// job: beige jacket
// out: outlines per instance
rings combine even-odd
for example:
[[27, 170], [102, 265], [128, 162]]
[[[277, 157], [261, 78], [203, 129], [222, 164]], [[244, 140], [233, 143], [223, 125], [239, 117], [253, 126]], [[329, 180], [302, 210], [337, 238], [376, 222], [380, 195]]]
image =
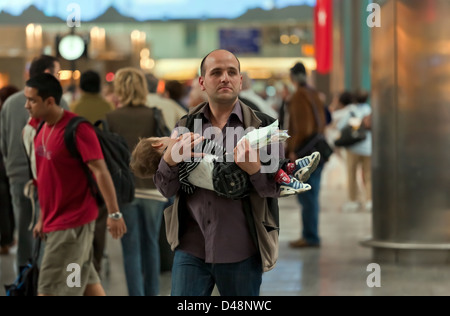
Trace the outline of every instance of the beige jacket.
[[[278, 257], [279, 236], [278, 217], [278, 203], [277, 199], [265, 198], [261, 198], [256, 191], [253, 191], [244, 203], [244, 210], [246, 217], [255, 224], [250, 229], [253, 239], [257, 241], [257, 247], [261, 256], [263, 272], [269, 271], [274, 268]], [[168, 208], [164, 212], [167, 239], [173, 251], [179, 246], [179, 233], [180, 227], [179, 218], [179, 213], [183, 211], [183, 200], [179, 193], [177, 193], [174, 203]], [[244, 122], [244, 130], [252, 126], [258, 128], [264, 125], [268, 125], [274, 121], [274, 119], [260, 112], [257, 116], [254, 111], [241, 102]], [[203, 110], [207, 103], [203, 103], [198, 106], [190, 110], [189, 115], [199, 115]], [[180, 120], [179, 126], [184, 126], [186, 119]]]

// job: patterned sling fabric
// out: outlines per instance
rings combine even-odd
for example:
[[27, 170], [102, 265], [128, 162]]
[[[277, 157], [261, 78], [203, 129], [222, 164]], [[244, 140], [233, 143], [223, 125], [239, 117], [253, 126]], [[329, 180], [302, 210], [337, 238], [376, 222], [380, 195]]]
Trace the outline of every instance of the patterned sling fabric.
[[[200, 163], [201, 159], [195, 159], [193, 157], [191, 162], [181, 162], [179, 169], [179, 178], [181, 185], [182, 190], [186, 193], [190, 195], [194, 193], [196, 187], [189, 182], [188, 178], [190, 174]], [[202, 144], [202, 152], [206, 154], [210, 154], [218, 156], [224, 156], [225, 151], [224, 147], [215, 142], [211, 140], [205, 139]]]

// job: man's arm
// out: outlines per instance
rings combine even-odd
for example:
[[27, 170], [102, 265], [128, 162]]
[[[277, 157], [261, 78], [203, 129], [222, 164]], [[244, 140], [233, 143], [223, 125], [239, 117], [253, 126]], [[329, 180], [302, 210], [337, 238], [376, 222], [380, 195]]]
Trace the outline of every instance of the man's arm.
[[178, 165], [173, 166], [169, 166], [165, 160], [161, 159], [158, 169], [154, 177], [154, 182], [156, 186], [159, 191], [164, 197], [169, 198], [175, 195], [178, 191], [180, 187], [180, 183], [178, 174], [179, 170]]
[[186, 133], [178, 137], [178, 132], [175, 130], [171, 137], [174, 141], [168, 146], [161, 160], [157, 171], [154, 177], [155, 184], [160, 193], [167, 198], [174, 196], [178, 191], [180, 187], [179, 174], [178, 176], [179, 169], [178, 164], [184, 161], [190, 161], [191, 158], [202, 158], [205, 153], [198, 153], [193, 151], [193, 148], [205, 140], [204, 138], [197, 134], [191, 133]]
[[[252, 148], [247, 140], [246, 140], [237, 145], [234, 151], [236, 165], [237, 164], [243, 171], [248, 172], [251, 183], [260, 196], [264, 198], [269, 197], [275, 198], [279, 196], [280, 190], [280, 186], [276, 183], [275, 179], [268, 174], [262, 172], [262, 166], [259, 151], [252, 149]], [[284, 158], [284, 149], [282, 145], [280, 146], [279, 155], [273, 159], [278, 160]]]
[[[104, 160], [92, 160], [87, 163], [90, 169], [94, 175], [101, 193], [107, 209], [109, 214], [120, 212], [118, 204], [115, 190], [113, 182], [111, 176]], [[123, 218], [118, 220], [112, 219], [108, 217], [107, 226], [113, 238], [116, 239], [120, 238], [127, 232], [127, 228]]]

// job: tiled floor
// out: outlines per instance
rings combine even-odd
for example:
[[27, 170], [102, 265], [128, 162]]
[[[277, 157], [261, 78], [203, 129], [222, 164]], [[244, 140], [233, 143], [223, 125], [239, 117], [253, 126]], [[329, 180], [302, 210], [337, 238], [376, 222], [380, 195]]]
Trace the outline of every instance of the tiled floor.
[[[322, 248], [293, 250], [288, 247], [288, 242], [298, 237], [300, 233], [300, 208], [295, 197], [280, 199], [280, 219], [281, 223], [280, 240], [280, 257], [276, 267], [264, 275], [261, 291], [261, 296], [384, 296], [388, 295], [399, 296], [450, 296], [450, 267], [444, 266], [409, 267], [390, 265], [380, 265], [381, 271], [380, 277], [381, 287], [370, 288], [367, 284], [367, 279], [372, 280], [371, 276], [372, 270], [367, 271], [368, 265], [373, 262], [371, 249], [363, 247], [358, 243], [371, 236], [371, 212], [343, 213], [341, 209], [346, 197], [345, 183], [339, 161], [332, 160], [325, 168], [321, 193], [321, 205], [320, 228], [322, 240]], [[108, 243], [109, 266], [110, 270], [109, 276], [104, 278], [104, 286], [109, 296], [126, 296], [127, 292], [121, 256], [120, 242], [109, 238]], [[13, 265], [14, 255], [0, 257], [0, 284], [10, 283], [14, 280]], [[170, 295], [170, 271], [161, 274], [161, 295]], [[3, 286], [0, 290], [0, 295], [5, 295]]]

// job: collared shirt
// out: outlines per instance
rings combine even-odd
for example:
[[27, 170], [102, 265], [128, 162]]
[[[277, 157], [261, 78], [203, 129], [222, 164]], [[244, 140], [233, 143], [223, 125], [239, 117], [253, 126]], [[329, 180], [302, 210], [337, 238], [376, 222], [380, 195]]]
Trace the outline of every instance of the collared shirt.
[[[196, 188], [194, 194], [188, 195], [186, 201], [188, 213], [180, 223], [180, 245], [176, 248], [204, 260], [208, 263], [233, 263], [242, 261], [254, 255], [257, 251], [256, 247], [251, 238], [247, 220], [244, 214], [242, 200], [233, 200], [220, 197], [213, 191], [200, 188]], [[178, 173], [178, 166], [170, 168], [162, 158], [155, 179], [155, 183], [158, 188], [166, 197], [173, 196], [180, 188]], [[269, 175], [258, 172], [250, 177], [250, 181], [261, 197], [278, 197], [279, 187]], [[241, 104], [237, 102], [222, 132], [223, 136], [223, 145], [227, 144], [227, 135], [230, 139], [231, 134], [227, 132], [227, 128], [239, 128], [243, 132], [244, 125]], [[212, 126], [210, 109], [208, 104], [201, 113], [202, 119], [202, 133]], [[233, 144], [235, 145], [243, 134], [234, 137]]]

